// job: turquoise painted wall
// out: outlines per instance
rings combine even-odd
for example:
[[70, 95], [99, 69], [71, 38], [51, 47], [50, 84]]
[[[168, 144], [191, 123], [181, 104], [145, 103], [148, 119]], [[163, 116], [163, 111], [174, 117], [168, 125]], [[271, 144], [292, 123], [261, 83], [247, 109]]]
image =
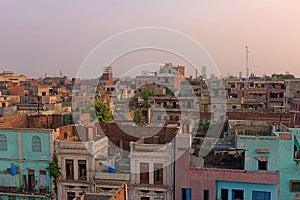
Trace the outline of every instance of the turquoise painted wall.
[[216, 183], [217, 193], [217, 198], [221, 198], [221, 189], [228, 189], [228, 199], [231, 200], [232, 198], [232, 190], [235, 189], [240, 190], [244, 190], [244, 200], [252, 200], [252, 192], [255, 191], [271, 192], [271, 198], [272, 200], [276, 200], [278, 199], [277, 197], [278, 185], [260, 184], [243, 183], [233, 182], [220, 181]]
[[[33, 200], [31, 199], [38, 200], [45, 200], [46, 198], [41, 199], [43, 198], [35, 198], [23, 197], [23, 200]], [[0, 196], [2, 199], [3, 200], [7, 200], [10, 198], [6, 195], [0, 195]], [[21, 197], [17, 196], [16, 195], [16, 200], [21, 200]]]
[[[245, 151], [245, 158], [244, 169], [247, 170], [258, 170], [258, 160], [254, 157], [259, 156], [267, 156], [268, 158], [268, 162], [267, 171], [279, 171], [279, 147], [278, 149], [279, 143], [279, 137], [277, 136], [246, 136], [238, 135], [237, 138], [237, 148], [240, 149], [244, 149]], [[258, 153], [257, 154], [256, 149], [269, 149], [270, 153], [268, 154]]]
[[[280, 145], [279, 143], [280, 151], [280, 159], [279, 157], [280, 163], [280, 195], [279, 199], [282, 200], [294, 199], [296, 193], [292, 192], [290, 192], [290, 180], [299, 180], [300, 182], [300, 164], [297, 165], [297, 163], [294, 159], [294, 143], [295, 141], [293, 136], [291, 140], [280, 140]], [[289, 134], [292, 134], [298, 137], [300, 136], [296, 132], [300, 133], [300, 129], [299, 129], [294, 128], [289, 130], [293, 132]], [[279, 134], [281, 133], [276, 133]]]
[[[23, 158], [24, 158], [32, 160], [45, 160], [49, 161], [50, 159], [50, 136], [49, 132], [21, 132], [22, 136], [22, 154]], [[31, 144], [32, 142], [32, 137], [34, 136], [38, 136], [41, 138], [42, 150], [41, 152], [32, 152]]]
[[[0, 185], [5, 186], [8, 184], [11, 186], [20, 187], [21, 180], [22, 175], [26, 175], [26, 178], [28, 173], [28, 169], [34, 170], [34, 175], [39, 185], [40, 175], [40, 170], [46, 170], [46, 183], [47, 187], [51, 190], [52, 185], [51, 180], [49, 173], [49, 162], [51, 159], [51, 144], [52, 142], [51, 137], [52, 131], [43, 131], [25, 130], [20, 130], [21, 140], [20, 144], [18, 144], [18, 130], [14, 131], [2, 129], [0, 129], [0, 134], [6, 135], [7, 141], [7, 151], [0, 151], [0, 165], [1, 180]], [[32, 136], [39, 136], [41, 140], [41, 152], [32, 152]], [[18, 175], [14, 176], [7, 174], [1, 172], [6, 171], [12, 164], [17, 166]], [[22, 161], [19, 160], [18, 148], [21, 147], [21, 155]], [[22, 163], [22, 172], [20, 166]], [[15, 184], [13, 185], [14, 180], [15, 178]]]

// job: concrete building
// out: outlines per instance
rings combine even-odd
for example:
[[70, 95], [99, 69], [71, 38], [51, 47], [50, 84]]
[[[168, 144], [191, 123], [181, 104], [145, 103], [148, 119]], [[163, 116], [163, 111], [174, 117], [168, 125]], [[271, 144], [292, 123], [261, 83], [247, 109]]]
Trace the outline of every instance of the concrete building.
[[[258, 122], [230, 121], [228, 130], [224, 133], [223, 137], [217, 140], [206, 138], [207, 141], [201, 140], [195, 143], [195, 139], [191, 146], [191, 135], [187, 134], [179, 134], [176, 138], [176, 155], [175, 176], [175, 199], [193, 199], [195, 198], [204, 200], [223, 199], [250, 199], [254, 200], [259, 199], [278, 199], [279, 179], [279, 137], [272, 132], [271, 126]], [[208, 152], [210, 148], [212, 150], [206, 156], [203, 152]]]
[[49, 162], [51, 161], [51, 157], [53, 153], [53, 139], [55, 136], [53, 130], [41, 129], [0, 129], [0, 195], [1, 199], [6, 200], [17, 199], [15, 200], [43, 199], [49, 199], [54, 195], [52, 192], [52, 183], [49, 170]]
[[295, 127], [300, 127], [300, 99], [293, 99], [291, 102], [291, 104], [289, 112], [294, 114], [295, 116]]
[[274, 106], [283, 106], [285, 83], [284, 81], [269, 81], [259, 78], [247, 79], [232, 77], [228, 77], [230, 78], [225, 79], [226, 91], [227, 89], [228, 102], [227, 104], [228, 110], [265, 110], [272, 111]]
[[73, 200], [74, 198], [79, 196], [85, 193], [95, 193], [95, 169], [97, 164], [96, 161], [97, 158], [103, 156], [107, 156], [108, 152], [108, 141], [107, 137], [94, 138], [96, 131], [96, 127], [90, 126], [80, 126], [71, 125], [67, 126], [58, 128], [60, 134], [57, 139], [54, 143], [54, 151], [57, 156], [59, 163], [61, 167], [62, 175], [58, 183], [58, 198], [61, 199]]
[[279, 157], [280, 182], [279, 197], [280, 200], [292, 199], [293, 200], [298, 200], [300, 196], [300, 173], [299, 169], [300, 157], [300, 128], [288, 128], [282, 125], [274, 130], [275, 134], [280, 138], [279, 143], [280, 152]]
[[152, 143], [146, 139], [142, 138], [136, 142], [130, 143], [131, 174], [130, 193], [130, 200], [172, 200], [174, 197], [173, 188], [174, 184], [173, 173], [173, 162], [174, 157], [173, 150], [173, 144], [171, 143], [164, 144]]
[[291, 106], [292, 100], [297, 98], [298, 100], [300, 97], [300, 80], [298, 79], [293, 79], [289, 80], [285, 80], [285, 84], [284, 101], [284, 105], [287, 109], [291, 109]]

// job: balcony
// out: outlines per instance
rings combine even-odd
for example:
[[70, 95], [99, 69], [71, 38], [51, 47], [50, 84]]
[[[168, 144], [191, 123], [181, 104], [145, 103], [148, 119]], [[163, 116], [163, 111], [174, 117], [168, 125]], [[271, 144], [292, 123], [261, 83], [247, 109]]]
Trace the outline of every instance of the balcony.
[[4, 186], [0, 186], [0, 193], [17, 194], [19, 194], [21, 196], [33, 196], [38, 198], [41, 197], [50, 196], [50, 192], [48, 187], [41, 187], [33, 189], [25, 187], [16, 187]]

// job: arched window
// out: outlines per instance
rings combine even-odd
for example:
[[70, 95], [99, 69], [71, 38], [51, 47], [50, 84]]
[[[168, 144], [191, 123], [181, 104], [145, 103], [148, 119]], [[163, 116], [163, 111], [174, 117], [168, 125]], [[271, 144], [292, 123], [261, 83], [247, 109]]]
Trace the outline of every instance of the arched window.
[[0, 137], [0, 151], [7, 151], [7, 139], [5, 135], [1, 134]]
[[32, 139], [32, 152], [41, 152], [41, 141], [40, 137], [36, 136], [33, 136]]
[[64, 134], [64, 139], [68, 139], [68, 133], [66, 131]]

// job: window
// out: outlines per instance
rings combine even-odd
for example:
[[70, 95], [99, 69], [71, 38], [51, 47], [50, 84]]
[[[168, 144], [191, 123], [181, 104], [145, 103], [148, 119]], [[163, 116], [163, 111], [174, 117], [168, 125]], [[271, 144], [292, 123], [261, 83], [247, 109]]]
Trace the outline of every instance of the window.
[[16, 196], [8, 196], [8, 200], [16, 200]]
[[238, 199], [239, 200], [243, 200], [244, 198], [244, 190], [232, 190], [232, 199], [234, 200]]
[[150, 184], [149, 183], [149, 164], [147, 163], [140, 163], [140, 183]]
[[291, 180], [290, 183], [290, 188], [291, 192], [300, 192], [300, 181], [295, 181]]
[[187, 108], [191, 108], [192, 107], [191, 102], [187, 102]]
[[163, 184], [163, 164], [155, 163], [154, 166], [154, 184]]
[[68, 139], [68, 133], [66, 131], [64, 134], [64, 139]]
[[221, 189], [221, 199], [224, 200], [228, 200], [228, 189]]
[[75, 193], [73, 192], [68, 192], [67, 195], [67, 200], [71, 200], [75, 199]]
[[33, 136], [32, 139], [32, 152], [41, 152], [41, 140], [39, 136]]
[[209, 200], [209, 190], [204, 190], [203, 193], [203, 200]]
[[252, 194], [252, 200], [271, 200], [271, 192], [254, 191], [253, 191]]
[[1, 134], [0, 137], [0, 151], [7, 151], [7, 139], [5, 135]]
[[74, 171], [73, 160], [71, 160], [67, 159], [66, 162], [66, 179], [69, 179], [74, 180]]
[[81, 180], [86, 180], [86, 161], [84, 160], [78, 160], [78, 179]]
[[189, 188], [182, 188], [181, 191], [181, 200], [191, 200], [191, 189]]
[[267, 170], [267, 161], [258, 161], [258, 169], [261, 170]]
[[40, 173], [39, 178], [39, 186], [46, 186], [47, 185], [46, 176], [46, 171], [44, 170], [40, 170], [39, 175]]
[[161, 115], [157, 116], [157, 120], [160, 121], [161, 121], [161, 116], [159, 116]]
[[150, 197], [141, 197], [141, 200], [150, 200]]
[[27, 178], [28, 183], [27, 181], [27, 186], [29, 190], [33, 190], [33, 189], [35, 185], [35, 177], [34, 170], [28, 170], [28, 175], [27, 173], [28, 179]]
[[258, 170], [267, 170], [268, 161], [268, 157], [266, 156], [256, 156], [258, 157], [254, 157], [258, 160]]

